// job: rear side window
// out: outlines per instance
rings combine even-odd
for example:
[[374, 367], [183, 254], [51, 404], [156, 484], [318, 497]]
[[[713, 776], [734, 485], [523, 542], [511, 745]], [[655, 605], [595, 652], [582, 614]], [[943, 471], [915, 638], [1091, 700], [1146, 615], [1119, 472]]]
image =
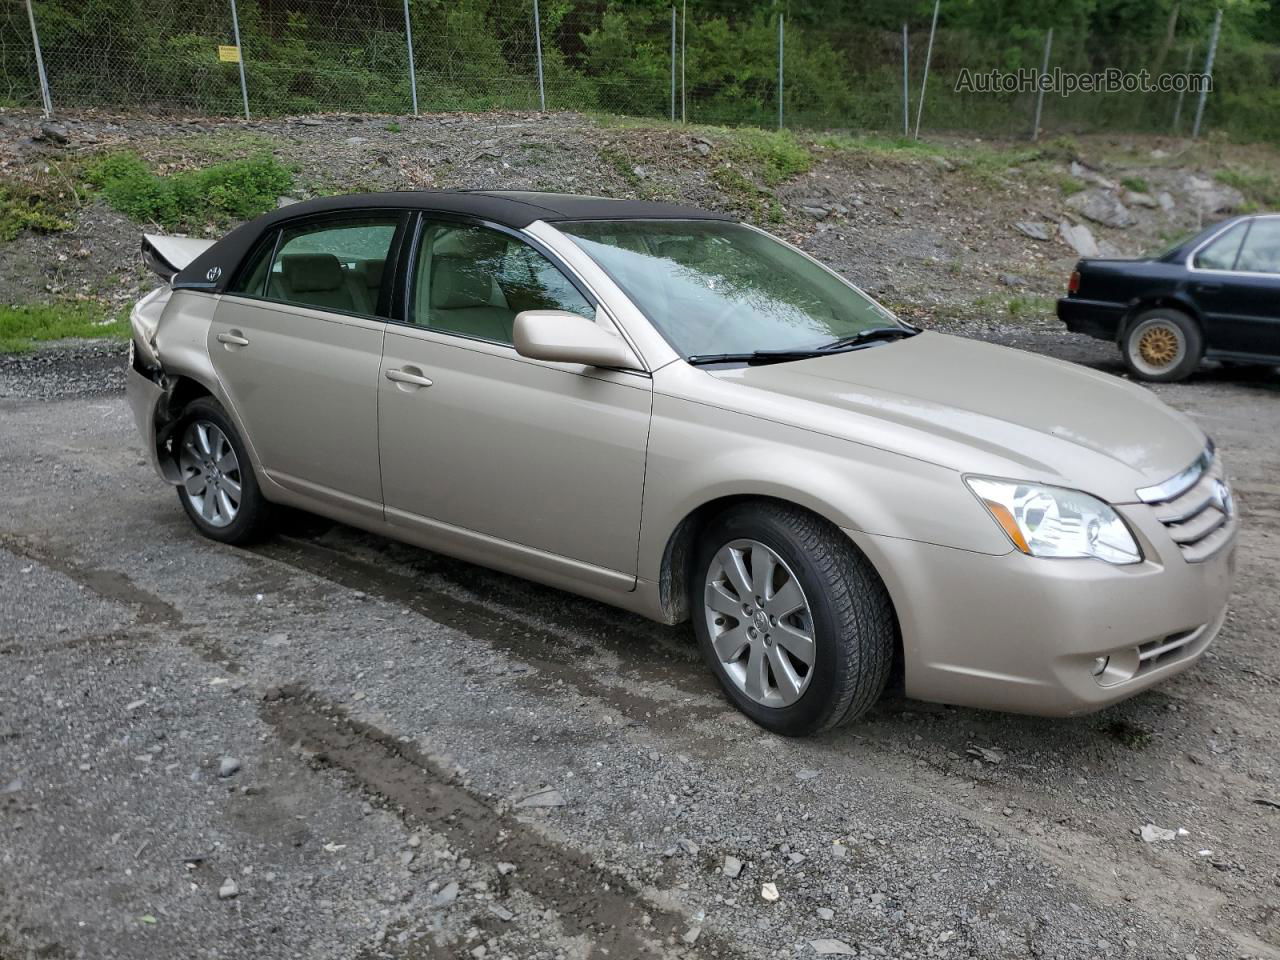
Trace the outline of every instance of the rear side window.
[[382, 292], [390, 279], [388, 257], [398, 224], [397, 216], [313, 223], [282, 229], [276, 249], [269, 268], [258, 278], [260, 267], [255, 263], [245, 274], [245, 292], [292, 304], [367, 316], [377, 316]]
[[1228, 270], [1234, 269], [1248, 225], [1247, 223], [1240, 223], [1218, 236], [1201, 249], [1194, 257], [1194, 266], [1203, 269]]
[[1254, 221], [1244, 242], [1238, 259], [1236, 270], [1280, 275], [1280, 217], [1259, 219]]

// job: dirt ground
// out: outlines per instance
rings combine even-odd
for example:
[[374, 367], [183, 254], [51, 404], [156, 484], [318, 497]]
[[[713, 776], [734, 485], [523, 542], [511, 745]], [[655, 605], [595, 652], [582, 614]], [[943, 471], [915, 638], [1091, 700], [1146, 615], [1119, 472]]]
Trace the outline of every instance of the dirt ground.
[[[1243, 516], [1237, 593], [1223, 635], [1196, 668], [1154, 691], [1087, 719], [1046, 721], [887, 698], [858, 725], [808, 741], [766, 736], [728, 706], [697, 658], [689, 627], [664, 628], [588, 601], [314, 519], [292, 517], [281, 536], [251, 551], [224, 547], [198, 537], [171, 493], [146, 467], [119, 384], [119, 347], [93, 346], [11, 359], [0, 365], [0, 896], [0, 957], [270, 957], [345, 958], [810, 957], [829, 951], [870, 958], [1280, 958], [1280, 648], [1280, 382], [1274, 373], [1212, 370], [1158, 392], [1214, 434], [1234, 478]], [[1105, 344], [1009, 327], [994, 338], [1119, 372]], [[1148, 823], [1188, 833], [1146, 844], [1134, 832]], [[777, 902], [762, 899], [762, 884], [776, 884]]]

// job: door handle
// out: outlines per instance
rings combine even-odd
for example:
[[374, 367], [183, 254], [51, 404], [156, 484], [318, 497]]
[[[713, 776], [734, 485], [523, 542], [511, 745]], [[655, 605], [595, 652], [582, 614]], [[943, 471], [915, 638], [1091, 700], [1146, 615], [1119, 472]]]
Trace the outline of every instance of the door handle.
[[434, 384], [432, 380], [418, 373], [413, 372], [411, 368], [393, 368], [386, 370], [385, 375], [387, 379], [393, 382], [411, 387], [429, 387]]
[[1222, 284], [1209, 284], [1203, 283], [1197, 285], [1196, 288], [1197, 292], [1206, 293], [1217, 293], [1222, 291]]
[[239, 331], [233, 330], [231, 331], [217, 334], [216, 339], [228, 347], [242, 347], [249, 345], [249, 340], [242, 335]]

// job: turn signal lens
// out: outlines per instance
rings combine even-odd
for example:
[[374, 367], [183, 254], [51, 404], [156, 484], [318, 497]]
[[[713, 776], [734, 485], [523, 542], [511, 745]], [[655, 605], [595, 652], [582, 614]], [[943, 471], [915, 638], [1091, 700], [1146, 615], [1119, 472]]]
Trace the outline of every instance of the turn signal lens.
[[1078, 292], [1080, 287], [1080, 274], [1078, 270], [1071, 273], [1067, 287], [1068, 294], [1074, 294]]

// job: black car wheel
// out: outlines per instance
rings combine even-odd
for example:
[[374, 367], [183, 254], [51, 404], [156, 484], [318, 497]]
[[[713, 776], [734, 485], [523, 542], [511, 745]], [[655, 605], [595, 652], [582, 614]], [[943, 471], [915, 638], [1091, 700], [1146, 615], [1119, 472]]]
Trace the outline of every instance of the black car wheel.
[[711, 522], [699, 542], [690, 588], [695, 601], [694, 628], [704, 657], [727, 695], [741, 711], [766, 729], [788, 736], [808, 735], [849, 721], [866, 712], [886, 688], [896, 645], [896, 617], [889, 595], [871, 563], [836, 526], [796, 506], [772, 502], [752, 502], [732, 507]]
[[1170, 382], [1184, 379], [1197, 368], [1203, 353], [1203, 337], [1196, 321], [1181, 311], [1165, 308], [1155, 308], [1141, 313], [1133, 320], [1121, 342], [1121, 350], [1128, 368], [1137, 378], [1158, 382]]

